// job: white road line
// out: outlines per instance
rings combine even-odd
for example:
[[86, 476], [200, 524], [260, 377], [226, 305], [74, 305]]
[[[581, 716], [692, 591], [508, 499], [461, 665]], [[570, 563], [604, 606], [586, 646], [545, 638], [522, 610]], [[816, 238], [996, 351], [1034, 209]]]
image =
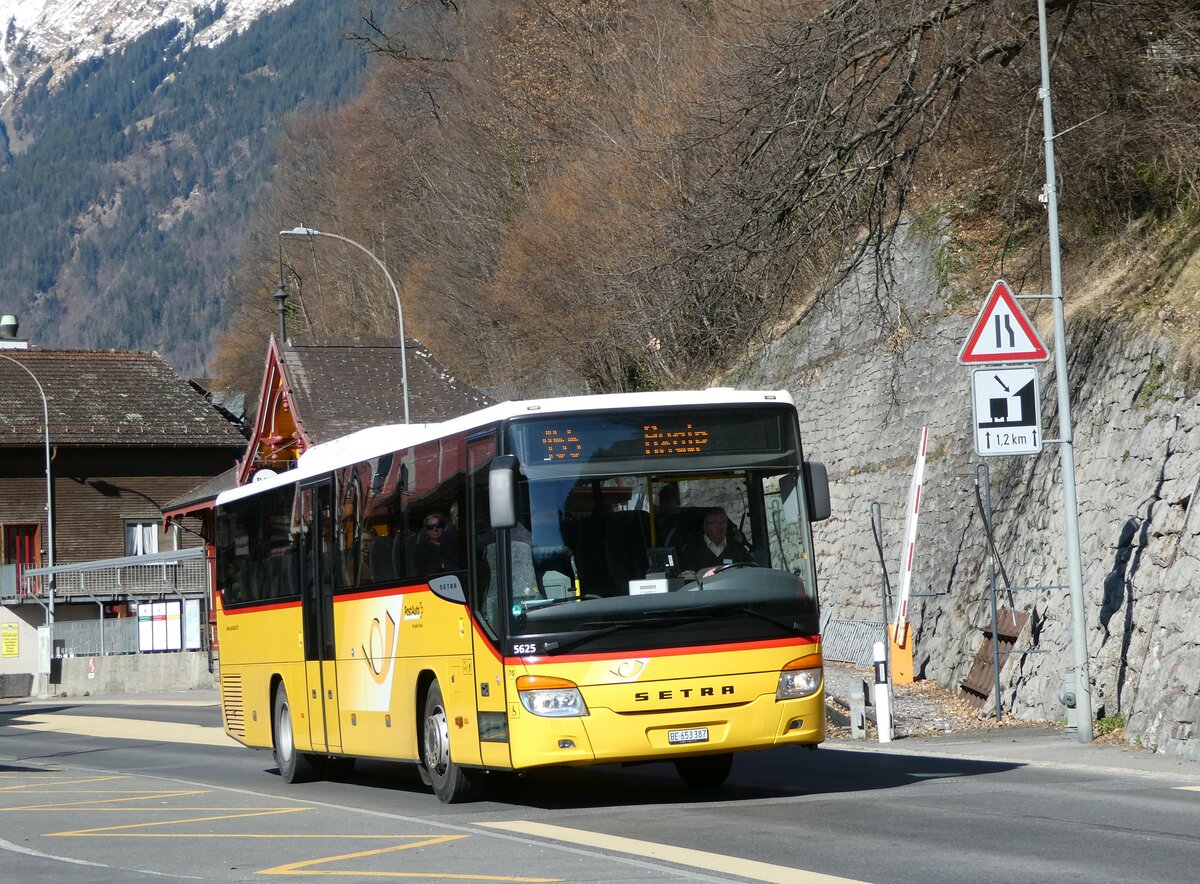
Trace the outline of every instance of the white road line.
[[529, 836], [545, 838], [616, 852], [630, 854], [755, 880], [780, 884], [862, 884], [850, 879], [730, 856], [651, 842], [528, 821], [508, 821], [489, 823], [477, 823], [482, 827], [493, 828]]
[[29, 730], [54, 732], [96, 737], [166, 742], [199, 745], [240, 747], [242, 745], [231, 738], [219, 727], [170, 722], [116, 719], [107, 717], [48, 714], [41, 715], [33, 714], [8, 723], [10, 726]]
[[0, 851], [6, 851], [42, 859], [46, 859], [76, 865], [122, 871], [135, 871], [140, 874], [177, 879], [196, 880], [205, 880], [197, 876], [174, 874], [141, 869], [133, 870], [128, 870], [106, 864], [46, 853], [18, 845], [0, 838]]

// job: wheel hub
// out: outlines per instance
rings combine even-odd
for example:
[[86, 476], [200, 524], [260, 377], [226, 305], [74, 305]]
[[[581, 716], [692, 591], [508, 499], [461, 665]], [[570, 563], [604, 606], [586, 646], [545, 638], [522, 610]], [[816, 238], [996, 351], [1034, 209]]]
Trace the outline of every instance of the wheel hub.
[[444, 774], [448, 768], [449, 756], [449, 739], [447, 718], [444, 710], [440, 705], [432, 710], [425, 723], [425, 759], [426, 767], [432, 772], [436, 772], [439, 776]]

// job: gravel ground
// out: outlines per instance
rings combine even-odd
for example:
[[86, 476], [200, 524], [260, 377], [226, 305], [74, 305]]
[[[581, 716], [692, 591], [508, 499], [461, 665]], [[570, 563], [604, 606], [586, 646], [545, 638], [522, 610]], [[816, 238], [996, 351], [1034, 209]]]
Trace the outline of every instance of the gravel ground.
[[[908, 685], [894, 685], [892, 694], [893, 732], [895, 738], [937, 735], [1008, 726], [1027, 726], [1032, 723], [1006, 716], [998, 723], [993, 712], [976, 710], [964, 699], [933, 681], [921, 680]], [[827, 702], [827, 732], [830, 739], [850, 738], [849, 713], [851, 693], [865, 681], [867, 701], [871, 703], [874, 684], [873, 671], [827, 661], [824, 672]], [[867, 707], [868, 731], [874, 733], [874, 707]]]

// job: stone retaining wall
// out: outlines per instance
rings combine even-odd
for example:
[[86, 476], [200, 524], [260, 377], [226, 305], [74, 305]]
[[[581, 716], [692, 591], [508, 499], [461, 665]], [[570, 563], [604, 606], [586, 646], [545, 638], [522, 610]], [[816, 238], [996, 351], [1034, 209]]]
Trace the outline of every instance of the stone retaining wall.
[[[912, 236], [897, 250], [896, 289], [904, 304], [881, 303], [884, 311], [906, 311], [913, 333], [906, 340], [882, 336], [871, 312], [881, 309], [866, 274], [840, 288], [831, 308], [815, 310], [736, 371], [730, 381], [740, 387], [785, 387], [798, 399], [806, 456], [829, 466], [834, 517], [815, 528], [824, 605], [834, 617], [873, 620], [880, 618], [880, 568], [871, 530], [871, 502], [883, 507], [887, 560], [895, 582], [905, 507], [919, 430], [928, 424], [930, 435], [913, 589], [922, 596], [910, 603], [917, 672], [955, 689], [966, 675], [990, 618], [985, 541], [975, 502], [976, 465], [988, 461], [996, 538], [1013, 585], [1066, 585], [1059, 449], [1051, 444], [1038, 456], [979, 458], [972, 452], [970, 370], [956, 362], [973, 317], [948, 312], [939, 295], [934, 256], [938, 241]], [[1127, 737], [1162, 752], [1200, 759], [1200, 567], [1200, 517], [1193, 506], [1200, 483], [1200, 397], [1184, 389], [1184, 372], [1166, 341], [1135, 336], [1116, 323], [1093, 319], [1068, 323], [1068, 351], [1093, 710], [1098, 715], [1125, 715]], [[1017, 648], [1036, 648], [1047, 653], [1013, 655], [1003, 672], [1004, 708], [1023, 718], [1063, 720], [1058, 691], [1073, 667], [1069, 597], [1065, 588], [1013, 593], [1012, 603], [1032, 616]], [[1059, 436], [1052, 362], [1040, 370], [1045, 437]], [[1043, 302], [1040, 311], [1029, 310], [1048, 344], [1053, 337], [1049, 307]]]

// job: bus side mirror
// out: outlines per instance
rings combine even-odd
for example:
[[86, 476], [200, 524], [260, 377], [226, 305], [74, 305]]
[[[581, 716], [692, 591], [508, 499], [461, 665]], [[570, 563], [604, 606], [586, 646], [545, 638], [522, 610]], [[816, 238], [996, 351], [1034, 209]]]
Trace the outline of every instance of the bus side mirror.
[[510, 528], [517, 524], [516, 509], [516, 499], [518, 464], [515, 455], [500, 455], [492, 460], [489, 470], [489, 513], [491, 527], [495, 529]]
[[822, 462], [812, 461], [805, 461], [803, 466], [805, 477], [805, 482], [808, 494], [807, 498], [810, 520], [814, 522], [828, 519], [831, 515], [831, 509], [827, 471], [825, 466]]

